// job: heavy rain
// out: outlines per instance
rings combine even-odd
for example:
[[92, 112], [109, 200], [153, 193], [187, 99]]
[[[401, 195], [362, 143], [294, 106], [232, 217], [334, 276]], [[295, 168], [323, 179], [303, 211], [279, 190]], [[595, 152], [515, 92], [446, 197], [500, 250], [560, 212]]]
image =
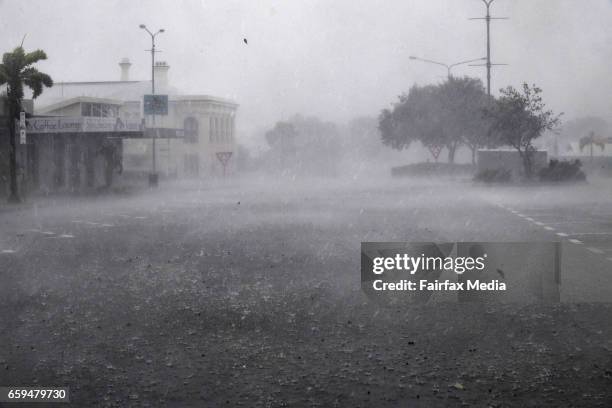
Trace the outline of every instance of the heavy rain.
[[610, 112], [611, 2], [477, 0], [401, 1], [150, 1], [0, 0], [2, 58], [0, 69], [0, 407], [456, 407], [612, 407], [612, 116]]

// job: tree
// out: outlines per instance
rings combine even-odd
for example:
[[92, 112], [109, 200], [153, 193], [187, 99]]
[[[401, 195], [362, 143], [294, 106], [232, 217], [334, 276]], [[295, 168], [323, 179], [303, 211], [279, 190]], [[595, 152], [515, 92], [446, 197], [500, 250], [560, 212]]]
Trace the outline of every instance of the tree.
[[595, 116], [587, 116], [585, 117], [579, 117], [564, 122], [562, 128], [560, 129], [559, 136], [560, 140], [567, 144], [574, 142], [578, 142], [580, 138], [592, 131], [603, 138], [611, 136], [610, 125], [605, 119]]
[[17, 181], [17, 177], [15, 121], [22, 109], [22, 101], [24, 97], [24, 85], [28, 87], [32, 90], [32, 98], [35, 99], [43, 92], [44, 87], [51, 87], [53, 82], [50, 76], [37, 70], [33, 65], [37, 62], [48, 58], [43, 50], [38, 50], [28, 53], [24, 51], [23, 47], [19, 46], [12, 51], [4, 54], [0, 66], [0, 85], [6, 85], [6, 92], [8, 112], [7, 117], [10, 141], [9, 154], [10, 180], [10, 189], [9, 202], [16, 203], [21, 201], [18, 190]]
[[379, 116], [379, 127], [382, 143], [394, 149], [401, 150], [408, 148], [412, 142], [419, 141], [428, 148], [437, 161], [437, 154], [434, 150], [445, 145], [446, 140], [437, 110], [439, 105], [436, 100], [437, 94], [436, 87], [432, 85], [421, 87], [414, 85], [407, 94], [400, 95], [398, 102], [393, 105], [393, 109], [384, 109]]
[[454, 158], [455, 151], [460, 144], [466, 145], [471, 151], [472, 163], [476, 163], [476, 153], [479, 148], [495, 145], [494, 141], [490, 139], [489, 130], [490, 125], [484, 115], [487, 106], [490, 100], [480, 79], [465, 77], [451, 77], [440, 86], [441, 95], [440, 102], [442, 106], [441, 112], [445, 116], [443, 122], [447, 128], [445, 132], [456, 136], [449, 139], [449, 155]]
[[335, 174], [337, 170], [337, 165], [339, 158], [342, 154], [340, 133], [335, 123], [322, 120], [313, 116], [303, 116], [298, 114], [293, 116], [289, 121], [294, 127], [297, 133], [295, 159], [294, 167], [297, 172], [304, 174], [329, 176]]
[[533, 176], [533, 154], [536, 150], [532, 143], [546, 131], [555, 129], [561, 124], [560, 115], [555, 115], [551, 110], [547, 110], [542, 98], [542, 90], [534, 85], [530, 86], [524, 82], [520, 91], [511, 86], [500, 90], [501, 95], [486, 112], [486, 116], [491, 119], [491, 130], [501, 144], [511, 146], [517, 150], [523, 162], [525, 177], [529, 179]]
[[322, 121], [315, 117], [304, 117], [300, 115], [295, 115], [287, 121], [276, 123], [274, 127], [266, 133], [266, 139], [271, 148], [268, 154], [268, 160], [279, 165], [283, 169], [294, 173], [327, 175], [335, 173], [338, 156], [342, 153], [339, 131], [334, 123]]
[[594, 154], [593, 149], [594, 145], [597, 145], [603, 152], [605, 149], [606, 140], [602, 138], [597, 137], [594, 131], [590, 131], [588, 135], [581, 138], [579, 142], [579, 145], [581, 152], [586, 146], [590, 146], [590, 158], [592, 162]]
[[266, 140], [273, 151], [277, 154], [280, 159], [280, 165], [285, 168], [285, 161], [295, 155], [297, 131], [292, 123], [280, 121], [275, 124], [274, 128], [265, 133]]
[[453, 164], [457, 148], [464, 143], [472, 150], [473, 161], [475, 161], [475, 153], [478, 148], [490, 144], [484, 112], [488, 99], [481, 81], [477, 79], [466, 77], [461, 78], [451, 77], [440, 85], [413, 86], [407, 94], [402, 95], [392, 109], [384, 109], [379, 116], [379, 128], [383, 144], [388, 145], [395, 149], [401, 150], [408, 147], [413, 141], [418, 140], [430, 151], [436, 160], [441, 148], [445, 147], [448, 151], [448, 161]]

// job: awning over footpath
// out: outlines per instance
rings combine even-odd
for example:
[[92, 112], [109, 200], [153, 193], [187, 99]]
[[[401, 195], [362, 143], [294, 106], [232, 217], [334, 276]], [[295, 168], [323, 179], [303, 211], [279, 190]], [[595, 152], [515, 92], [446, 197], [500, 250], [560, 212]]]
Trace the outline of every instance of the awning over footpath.
[[113, 137], [124, 138], [150, 138], [154, 137], [167, 139], [168, 138], [182, 138], [183, 134], [183, 129], [164, 128], [146, 128], [142, 120], [134, 119], [124, 119], [116, 117], [63, 117], [31, 117], [26, 120], [26, 130], [28, 134], [59, 134], [63, 133], [70, 134], [90, 134], [99, 133], [112, 134]]

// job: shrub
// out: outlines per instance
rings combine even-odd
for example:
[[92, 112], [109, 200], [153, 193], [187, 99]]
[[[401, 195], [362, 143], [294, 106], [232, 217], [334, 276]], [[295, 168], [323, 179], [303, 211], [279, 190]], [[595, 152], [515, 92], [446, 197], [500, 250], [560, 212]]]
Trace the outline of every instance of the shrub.
[[512, 181], [512, 175], [511, 171], [503, 168], [498, 169], [486, 169], [481, 171], [475, 175], [474, 180], [476, 181], [488, 183], [504, 183]]
[[586, 181], [586, 174], [581, 170], [582, 164], [580, 160], [562, 161], [553, 159], [549, 161], [549, 166], [540, 170], [539, 175], [540, 181], [551, 182], [567, 182]]
[[473, 174], [474, 168], [472, 164], [442, 163], [422, 162], [391, 168], [392, 176], [396, 177], [409, 176], [464, 176]]

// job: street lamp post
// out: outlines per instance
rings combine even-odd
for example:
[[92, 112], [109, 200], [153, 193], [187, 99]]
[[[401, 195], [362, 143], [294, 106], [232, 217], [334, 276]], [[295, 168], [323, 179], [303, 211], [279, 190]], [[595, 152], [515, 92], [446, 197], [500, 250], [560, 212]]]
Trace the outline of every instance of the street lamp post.
[[490, 24], [491, 20], [499, 20], [508, 19], [505, 17], [492, 17], [490, 13], [490, 7], [494, 0], [482, 0], [486, 7], [486, 16], [479, 18], [471, 18], [470, 20], [486, 20], [486, 48], [487, 54], [486, 61], [485, 65], [487, 69], [487, 91], [489, 98], [491, 95], [491, 67], [495, 65], [507, 65], [505, 64], [495, 64], [491, 63], [491, 51], [490, 28]]
[[456, 67], [456, 66], [470, 63], [479, 61], [486, 60], [486, 57], [457, 62], [452, 64], [448, 64], [436, 61], [421, 58], [414, 56], [409, 56], [409, 59], [414, 60], [416, 60], [424, 62], [438, 65], [443, 66], [447, 69], [447, 78], [450, 79], [451, 77], [451, 72], [452, 68]]
[[[151, 37], [152, 44], [151, 49], [151, 75], [152, 79], [151, 84], [151, 89], [152, 95], [155, 95], [155, 51], [156, 53], [155, 44], [155, 38], [158, 34], [166, 32], [164, 29], [160, 29], [154, 33], [147, 28], [145, 24], [140, 24], [140, 28], [146, 31]], [[152, 134], [152, 172], [149, 176], [149, 185], [153, 187], [158, 186], [158, 175], [156, 169], [156, 133]], [[155, 116], [153, 113], [152, 118], [152, 127], [155, 133]]]

